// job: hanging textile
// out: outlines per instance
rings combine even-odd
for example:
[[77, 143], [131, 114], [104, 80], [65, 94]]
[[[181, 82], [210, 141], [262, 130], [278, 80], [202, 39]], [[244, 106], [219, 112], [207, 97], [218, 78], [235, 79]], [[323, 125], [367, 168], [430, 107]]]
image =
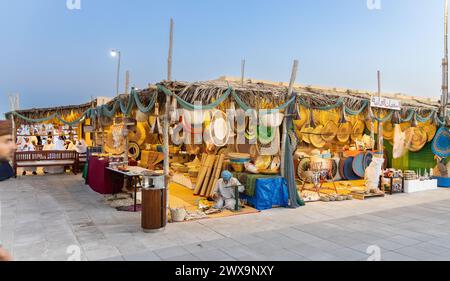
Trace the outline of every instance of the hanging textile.
[[[289, 137], [285, 137], [285, 142], [281, 145], [285, 145], [285, 153], [283, 161], [284, 161], [284, 173], [283, 177], [286, 179], [288, 187], [288, 191], [290, 202], [290, 208], [297, 208], [306, 204], [299, 196], [297, 186], [295, 182], [295, 176], [293, 156], [294, 152], [290, 143]], [[293, 126], [292, 115], [294, 117], [295, 107], [292, 103], [288, 109], [287, 116], [285, 120], [286, 124], [286, 130], [289, 131], [293, 130]]]

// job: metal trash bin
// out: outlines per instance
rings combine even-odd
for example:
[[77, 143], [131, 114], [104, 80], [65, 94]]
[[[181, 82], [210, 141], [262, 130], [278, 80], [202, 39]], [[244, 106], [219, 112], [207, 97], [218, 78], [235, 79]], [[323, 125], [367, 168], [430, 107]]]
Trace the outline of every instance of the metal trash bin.
[[142, 228], [144, 232], [154, 232], [159, 230], [164, 229], [167, 223], [167, 192], [165, 180], [165, 176], [158, 176], [156, 177], [144, 177], [143, 181], [142, 196], [142, 209], [141, 218]]

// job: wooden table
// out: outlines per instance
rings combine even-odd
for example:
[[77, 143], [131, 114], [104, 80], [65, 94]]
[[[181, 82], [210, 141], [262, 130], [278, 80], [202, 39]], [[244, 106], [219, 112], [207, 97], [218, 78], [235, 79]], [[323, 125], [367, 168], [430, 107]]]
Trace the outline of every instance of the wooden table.
[[107, 169], [113, 172], [121, 174], [131, 179], [131, 183], [134, 190], [134, 212], [137, 212], [137, 191], [139, 187], [139, 184], [141, 180], [141, 176], [143, 176], [143, 173], [151, 173], [153, 172], [159, 174], [159, 173], [141, 167], [135, 166], [130, 166], [129, 168], [128, 166], [128, 171], [122, 171], [108, 167], [105, 169]]

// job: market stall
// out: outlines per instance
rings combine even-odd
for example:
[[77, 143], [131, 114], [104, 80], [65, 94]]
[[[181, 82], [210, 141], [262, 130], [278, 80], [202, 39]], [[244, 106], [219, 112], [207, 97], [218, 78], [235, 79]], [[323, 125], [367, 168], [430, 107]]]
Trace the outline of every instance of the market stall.
[[[177, 221], [254, 212], [275, 207], [299, 207], [306, 201], [322, 201], [329, 202], [377, 197], [400, 192], [412, 192], [411, 186], [418, 180], [423, 185], [430, 184], [429, 190], [433, 190], [436, 176], [438, 184], [448, 178], [447, 162], [450, 134], [438, 112], [438, 104], [400, 97], [388, 102], [373, 99], [373, 94], [346, 90], [300, 87], [290, 88], [286, 85], [266, 83], [238, 82], [231, 79], [221, 79], [212, 81], [194, 83], [174, 82], [162, 82], [142, 90], [132, 89], [130, 94], [118, 96], [106, 104], [90, 107], [74, 116], [70, 123], [57, 113], [46, 117], [45, 121], [55, 118], [67, 125], [81, 124], [81, 128], [94, 125], [95, 142], [101, 148], [88, 157], [88, 166], [84, 173], [91, 188], [99, 193], [112, 195], [106, 200], [111, 206], [135, 210], [139, 210], [143, 180], [148, 173], [163, 172], [165, 151], [169, 154], [170, 174], [167, 201]], [[235, 185], [229, 187], [236, 191], [237, 205], [246, 206], [237, 213], [232, 210], [214, 210], [217, 189], [224, 183], [223, 172], [229, 172]], [[169, 127], [169, 146], [163, 144], [165, 124]], [[141, 167], [138, 173], [126, 178], [132, 167]], [[16, 117], [27, 120], [23, 114], [13, 113]]]

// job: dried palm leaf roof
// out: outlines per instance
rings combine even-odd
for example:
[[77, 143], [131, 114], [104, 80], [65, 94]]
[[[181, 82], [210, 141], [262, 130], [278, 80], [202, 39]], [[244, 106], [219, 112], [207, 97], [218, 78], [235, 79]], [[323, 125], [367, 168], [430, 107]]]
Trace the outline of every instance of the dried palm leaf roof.
[[[173, 82], [164, 81], [159, 83], [172, 91], [188, 102], [192, 103], [199, 102], [206, 104], [216, 99], [231, 86], [245, 103], [252, 107], [257, 108], [258, 98], [267, 98], [275, 102], [274, 104], [281, 103], [287, 99], [288, 83], [280, 83], [258, 80], [246, 79], [242, 85], [239, 78], [227, 77], [222, 77], [216, 80], [190, 83], [177, 81]], [[310, 102], [312, 106], [321, 106], [328, 105], [338, 98], [343, 97], [347, 106], [351, 107], [356, 104], [369, 99], [378, 94], [371, 92], [346, 89], [330, 88], [300, 85], [296, 84], [293, 91], [299, 96]], [[411, 107], [425, 109], [435, 109], [439, 108], [439, 102], [428, 99], [413, 97], [402, 94], [394, 94], [382, 93], [383, 97], [400, 100], [403, 107]], [[155, 91], [156, 87], [153, 86], [140, 92], [141, 95]]]

